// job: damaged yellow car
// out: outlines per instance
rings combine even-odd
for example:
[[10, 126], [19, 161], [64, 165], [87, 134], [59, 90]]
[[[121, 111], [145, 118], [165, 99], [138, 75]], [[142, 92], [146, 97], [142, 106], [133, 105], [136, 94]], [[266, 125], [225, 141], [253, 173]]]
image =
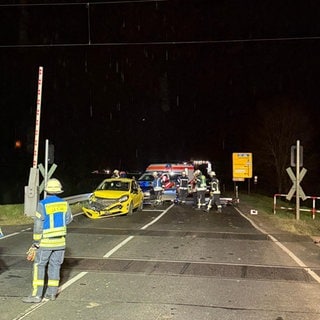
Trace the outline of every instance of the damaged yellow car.
[[90, 219], [97, 219], [112, 215], [121, 215], [132, 214], [134, 210], [142, 211], [143, 207], [143, 193], [140, 187], [134, 179], [124, 178], [110, 178], [102, 181], [95, 191], [92, 194], [89, 199], [88, 204], [83, 206], [82, 210]]

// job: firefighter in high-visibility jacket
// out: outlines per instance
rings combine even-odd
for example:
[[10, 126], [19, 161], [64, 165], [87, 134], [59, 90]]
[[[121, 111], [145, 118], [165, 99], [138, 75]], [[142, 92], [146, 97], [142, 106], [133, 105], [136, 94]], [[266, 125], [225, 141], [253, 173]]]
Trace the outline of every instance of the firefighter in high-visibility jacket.
[[222, 211], [222, 207], [220, 201], [220, 184], [219, 180], [216, 176], [215, 172], [214, 171], [210, 171], [212, 172], [209, 172], [210, 179], [209, 183], [210, 187], [210, 196], [207, 208], [208, 213], [212, 207], [213, 206], [215, 205], [217, 209], [217, 211], [221, 213]]
[[206, 182], [206, 178], [199, 169], [198, 171], [197, 169], [196, 181], [197, 199], [197, 209], [201, 209], [201, 207], [206, 205], [205, 200], [205, 195], [207, 188]]
[[[23, 298], [22, 301], [28, 303], [39, 303], [43, 299], [55, 300], [58, 292], [60, 277], [60, 269], [64, 259], [66, 244], [67, 225], [72, 221], [73, 217], [68, 203], [56, 195], [63, 192], [61, 184], [59, 180], [53, 178], [48, 180], [45, 187], [47, 193], [47, 197], [38, 203], [37, 210], [34, 219], [33, 240], [33, 244], [37, 249], [33, 266], [32, 292], [30, 296]], [[46, 292], [43, 291], [46, 286]], [[45, 283], [45, 278], [48, 281]]]

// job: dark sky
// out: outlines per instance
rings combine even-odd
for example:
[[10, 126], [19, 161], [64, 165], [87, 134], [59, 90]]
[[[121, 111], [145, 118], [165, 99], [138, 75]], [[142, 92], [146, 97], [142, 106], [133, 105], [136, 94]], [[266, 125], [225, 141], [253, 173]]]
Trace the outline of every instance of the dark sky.
[[[49, 139], [55, 146], [55, 157], [61, 171], [76, 173], [110, 166], [142, 170], [149, 162], [206, 158], [218, 163], [231, 158], [231, 152], [246, 151], [247, 135], [251, 135], [258, 103], [278, 95], [304, 101], [306, 112], [314, 112], [318, 105], [320, 62], [320, 1], [259, 0], [225, 1], [203, 0], [167, 1], [5, 1], [0, 3], [0, 66], [1, 162], [2, 168], [10, 168], [26, 181], [32, 162], [38, 68], [43, 65], [44, 71], [40, 137], [40, 163], [43, 157], [44, 140]], [[22, 140], [22, 148], [14, 149], [14, 141]]]

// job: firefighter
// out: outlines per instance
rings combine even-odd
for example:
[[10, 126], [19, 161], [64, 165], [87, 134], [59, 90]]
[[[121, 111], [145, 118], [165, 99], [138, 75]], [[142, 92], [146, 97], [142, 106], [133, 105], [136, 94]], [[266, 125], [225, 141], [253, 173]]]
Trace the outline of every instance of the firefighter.
[[201, 173], [200, 170], [196, 170], [193, 174], [193, 178], [192, 179], [190, 182], [191, 186], [191, 190], [193, 199], [193, 207], [196, 208], [197, 208], [197, 178], [200, 173]]
[[210, 179], [209, 183], [210, 187], [210, 196], [209, 201], [207, 207], [207, 212], [209, 212], [212, 206], [215, 205], [217, 208], [217, 210], [220, 214], [222, 211], [222, 207], [220, 201], [220, 184], [215, 172], [214, 171], [210, 171], [212, 172], [209, 172]]
[[187, 175], [185, 171], [183, 171], [181, 176], [179, 177], [177, 181], [178, 183], [178, 203], [184, 204], [186, 203], [186, 199], [188, 195], [188, 184], [189, 180]]
[[114, 170], [112, 175], [111, 178], [120, 178], [120, 175], [119, 170], [115, 169], [117, 170]]
[[153, 172], [153, 175], [154, 179], [152, 185], [155, 196], [155, 205], [161, 204], [162, 200], [162, 190], [163, 192], [162, 181], [161, 177], [157, 172]]
[[202, 173], [200, 170], [197, 170], [196, 182], [197, 198], [197, 209], [200, 210], [202, 206], [205, 206], [205, 195], [207, 188], [206, 182], [206, 178]]
[[[53, 178], [48, 180], [45, 187], [48, 196], [39, 202], [37, 208], [34, 219], [33, 238], [33, 247], [37, 248], [33, 265], [33, 270], [32, 291], [31, 295], [21, 300], [26, 303], [37, 303], [41, 302], [43, 297], [50, 300], [55, 300], [58, 292], [60, 277], [60, 269], [64, 259], [66, 244], [67, 225], [72, 221], [73, 217], [68, 202], [56, 195], [63, 192], [61, 184], [59, 180]], [[44, 279], [47, 279], [46, 284]], [[44, 286], [46, 289], [44, 293]]]

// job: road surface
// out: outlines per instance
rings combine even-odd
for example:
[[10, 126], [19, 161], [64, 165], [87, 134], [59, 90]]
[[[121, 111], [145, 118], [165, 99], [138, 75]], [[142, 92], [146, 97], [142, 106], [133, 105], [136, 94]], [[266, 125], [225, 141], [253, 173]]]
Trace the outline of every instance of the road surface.
[[231, 206], [223, 207], [223, 213], [198, 211], [190, 205], [174, 205], [169, 202], [155, 208], [146, 205], [142, 212], [136, 212], [132, 215], [91, 220], [81, 214], [76, 215], [68, 230], [66, 258], [62, 268], [60, 293], [57, 300], [32, 305], [22, 303], [21, 298], [30, 293], [32, 264], [25, 260], [25, 253], [32, 241], [32, 226], [2, 227], [4, 237], [0, 238], [0, 300], [0, 320], [34, 319], [52, 319], [169, 320], [210, 320], [214, 319], [275, 320], [320, 320], [320, 287], [319, 248], [312, 243], [309, 238], [280, 233], [269, 234], [253, 225], [249, 220], [251, 215]]

